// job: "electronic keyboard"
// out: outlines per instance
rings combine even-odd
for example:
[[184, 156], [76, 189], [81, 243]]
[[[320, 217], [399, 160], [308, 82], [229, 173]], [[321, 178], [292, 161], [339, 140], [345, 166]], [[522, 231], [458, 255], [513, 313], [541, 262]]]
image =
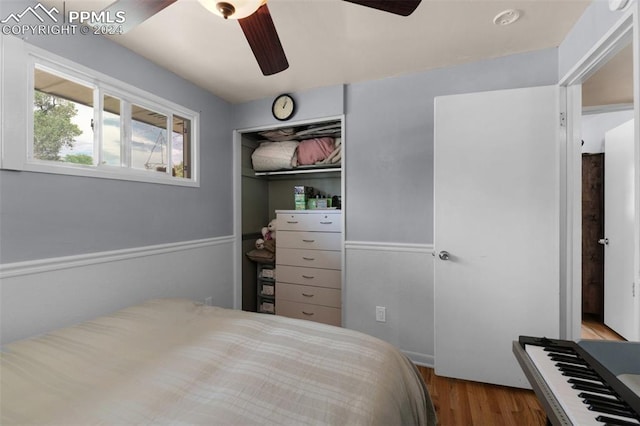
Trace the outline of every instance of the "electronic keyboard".
[[571, 341], [520, 336], [519, 340], [513, 343], [513, 351], [533, 389], [544, 408], [549, 422], [554, 425], [574, 425], [578, 426], [601, 425], [640, 426], [640, 393], [638, 386], [640, 375], [640, 342], [584, 341], [578, 343]]

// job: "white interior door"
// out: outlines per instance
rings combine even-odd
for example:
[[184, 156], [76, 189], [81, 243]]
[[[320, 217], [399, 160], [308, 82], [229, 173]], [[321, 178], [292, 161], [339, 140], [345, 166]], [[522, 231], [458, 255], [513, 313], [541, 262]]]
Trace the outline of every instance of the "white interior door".
[[636, 303], [633, 290], [634, 282], [633, 264], [634, 244], [633, 236], [635, 207], [634, 198], [634, 121], [631, 120], [605, 133], [605, 177], [604, 181], [605, 193], [605, 257], [604, 314], [605, 324], [628, 340], [639, 340], [637, 325], [634, 320], [635, 316]]
[[[511, 344], [520, 335], [559, 337], [559, 113], [558, 109], [559, 91], [556, 86], [541, 87], [447, 96], [435, 99], [435, 371], [439, 375], [518, 387], [529, 386], [512, 353]], [[440, 258], [444, 251], [449, 253], [448, 261]]]

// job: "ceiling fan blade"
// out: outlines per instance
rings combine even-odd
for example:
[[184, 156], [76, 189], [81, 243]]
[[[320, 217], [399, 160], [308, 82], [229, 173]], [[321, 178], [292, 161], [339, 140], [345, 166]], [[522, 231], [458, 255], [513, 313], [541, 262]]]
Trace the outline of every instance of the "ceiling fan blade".
[[360, 5], [403, 16], [408, 16], [417, 8], [421, 1], [422, 0], [344, 0], [352, 3]]
[[178, 0], [117, 0], [102, 11], [104, 12], [109, 12], [111, 16], [116, 16], [116, 12], [124, 11], [125, 21], [121, 24], [123, 32], [127, 32], [154, 15]]
[[257, 11], [248, 17], [238, 20], [247, 40], [264, 75], [272, 75], [287, 69], [289, 65], [268, 8], [266, 3], [259, 7]]

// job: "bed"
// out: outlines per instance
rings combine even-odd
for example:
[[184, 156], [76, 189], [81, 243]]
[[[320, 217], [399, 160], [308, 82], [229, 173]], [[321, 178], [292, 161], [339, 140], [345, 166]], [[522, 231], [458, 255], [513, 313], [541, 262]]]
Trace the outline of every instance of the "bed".
[[413, 364], [394, 347], [376, 338], [354, 331], [313, 322], [207, 306], [183, 299], [157, 299], [146, 302], [91, 321], [6, 345], [0, 357], [0, 424], [255, 424], [268, 425], [303, 424], [384, 425], [435, 424], [434, 409], [426, 389]]

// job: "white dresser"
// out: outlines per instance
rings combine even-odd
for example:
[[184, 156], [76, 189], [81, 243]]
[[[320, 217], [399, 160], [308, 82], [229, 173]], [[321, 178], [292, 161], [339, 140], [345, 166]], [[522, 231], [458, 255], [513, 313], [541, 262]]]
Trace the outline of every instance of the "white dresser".
[[342, 250], [342, 222], [340, 210], [277, 210], [276, 253], [276, 314], [296, 318], [305, 319], [328, 324], [341, 326]]

